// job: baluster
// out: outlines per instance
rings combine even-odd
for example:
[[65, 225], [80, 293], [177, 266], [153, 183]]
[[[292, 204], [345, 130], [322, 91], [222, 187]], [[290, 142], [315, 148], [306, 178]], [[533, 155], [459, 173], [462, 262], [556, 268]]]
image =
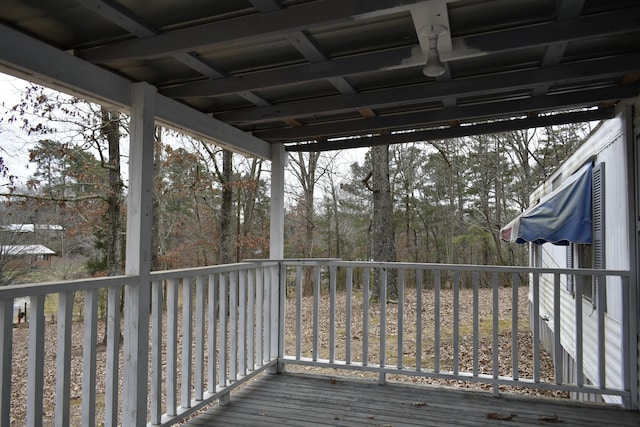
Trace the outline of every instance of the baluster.
[[194, 378], [194, 400], [199, 401], [203, 400], [204, 386], [204, 358], [205, 336], [205, 276], [198, 276], [196, 279], [196, 306], [195, 313], [196, 317], [195, 326], [195, 355]]
[[268, 267], [265, 269], [264, 282], [264, 298], [263, 303], [264, 307], [263, 310], [264, 316], [263, 323], [264, 329], [263, 333], [264, 337], [263, 344], [263, 362], [269, 362], [271, 358], [271, 342], [272, 338], [271, 333], [271, 298], [272, 292], [271, 269], [272, 268]]
[[182, 310], [182, 358], [181, 381], [181, 408], [191, 408], [191, 380], [192, 368], [191, 359], [192, 359], [193, 315], [192, 278], [183, 278], [182, 289], [183, 293]]
[[167, 336], [166, 353], [166, 412], [168, 416], [173, 416], [177, 415], [177, 397], [176, 393], [177, 385], [177, 338], [178, 294], [178, 279], [169, 279], [167, 286], [167, 328], [166, 332]]
[[216, 316], [218, 307], [217, 290], [217, 274], [210, 274], [208, 277], [208, 335], [208, 358], [208, 393], [213, 394], [217, 391], [216, 383], [218, 358], [217, 357], [217, 316]]
[[[379, 297], [380, 311], [380, 331], [379, 366], [383, 369], [386, 365], [386, 336], [387, 332], [386, 328], [387, 324], [386, 322], [387, 292], [387, 283], [388, 277], [387, 272], [387, 268], [380, 268], [380, 293]], [[385, 374], [380, 372], [378, 381], [380, 384], [384, 384], [386, 380]]]
[[422, 367], [422, 343], [423, 339], [422, 326], [423, 297], [423, 269], [417, 269], [416, 272], [416, 343], [416, 371], [421, 371]]
[[[280, 336], [280, 312], [279, 308], [280, 304], [280, 284], [278, 279], [279, 275], [279, 265], [271, 266], [270, 283], [271, 294], [270, 303], [270, 356], [269, 361], [277, 359], [279, 352], [280, 338], [284, 339], [284, 335]], [[269, 371], [273, 373], [277, 372], [278, 367], [275, 365]]]
[[597, 300], [596, 304], [597, 308], [597, 323], [598, 367], [598, 384], [599, 388], [604, 389], [606, 386], [606, 335], [605, 314], [607, 311], [606, 302], [607, 284], [605, 276], [598, 275], [592, 279], [597, 291], [596, 296]]
[[536, 383], [540, 382], [540, 305], [540, 273], [533, 273], [533, 310], [534, 314], [533, 331], [533, 379]]
[[580, 280], [576, 280], [575, 287], [576, 294], [575, 299], [575, 322], [576, 344], [576, 384], [580, 387], [584, 386], [583, 361], [583, 286], [583, 282], [582, 278], [586, 276], [581, 276]]
[[517, 381], [519, 378], [519, 353], [518, 349], [519, 343], [519, 285], [520, 283], [518, 273], [512, 273], [512, 370], [512, 378]]
[[397, 369], [403, 369], [404, 365], [403, 361], [404, 347], [404, 338], [403, 334], [404, 328], [404, 298], [405, 276], [405, 269], [399, 269], [398, 274], [397, 317]]
[[251, 371], [255, 370], [256, 365], [255, 356], [255, 282], [256, 268], [250, 270], [248, 274], [248, 281], [247, 285], [248, 287], [247, 293], [248, 297], [247, 306], [247, 328], [248, 332], [247, 343], [247, 361], [248, 369]]
[[[73, 292], [58, 293], [58, 311], [57, 334], [56, 361], [56, 382], [55, 425], [62, 426], [70, 425], [70, 382], [72, 339]], [[0, 423], [2, 425], [7, 425], [9, 424]], [[8, 350], [3, 347], [6, 352]]]
[[232, 382], [237, 381], [238, 365], [237, 367], [238, 355], [238, 272], [233, 272], [229, 273], [229, 332], [228, 330], [230, 343], [229, 352], [229, 378]]
[[239, 353], [238, 351], [239, 374], [243, 376], [247, 374], [246, 352], [247, 344], [247, 333], [246, 329], [247, 325], [247, 302], [246, 291], [247, 279], [246, 281], [247, 274], [247, 270], [242, 270], [238, 272], [239, 276], [238, 291], [238, 299], [239, 325], [238, 329]]
[[[118, 425], [119, 402], [118, 398], [119, 386], [118, 382], [119, 376], [119, 359], [121, 330], [120, 319], [121, 287], [109, 287], [107, 293], [107, 322], [106, 375], [105, 398], [105, 418], [104, 427], [110, 426], [114, 427]], [[161, 375], [161, 371], [159, 367], [156, 375]]]
[[302, 307], [303, 297], [302, 274], [302, 266], [298, 265], [296, 268], [296, 360], [300, 360], [302, 355], [302, 340], [303, 329]]
[[[11, 378], [13, 347], [13, 311], [14, 299], [4, 299], [0, 301], [0, 318], [2, 322], [0, 329], [0, 344], [2, 351], [0, 351], [0, 425], [5, 426], [10, 425], [11, 413], [11, 393], [12, 387], [11, 382]], [[64, 404], [68, 408], [69, 397], [69, 393], [67, 390], [66, 400], [63, 398]], [[69, 390], [68, 380], [65, 388]], [[61, 411], [57, 409], [56, 416]], [[58, 343], [60, 340], [60, 336], [58, 336]], [[68, 409], [67, 410], [67, 420], [68, 418]], [[67, 334], [70, 336], [70, 330]]]
[[352, 300], [353, 272], [353, 268], [349, 266], [346, 273], [346, 299], [345, 322], [346, 334], [345, 341], [346, 339], [345, 354], [346, 364], [351, 364], [352, 360], [351, 350], [352, 342]]
[[82, 386], [82, 426], [91, 427], [95, 426], [95, 407], [96, 397], [95, 393], [96, 377], [97, 316], [98, 298], [98, 289], [85, 291], [84, 311], [85, 309], [83, 332], [83, 363]]
[[277, 275], [276, 280], [278, 292], [277, 295], [277, 304], [276, 308], [277, 320], [276, 324], [278, 337], [277, 342], [277, 352], [278, 364], [276, 365], [277, 373], [285, 373], [285, 363], [281, 361], [284, 359], [286, 352], [285, 343], [286, 345], [286, 322], [287, 288], [286, 265], [279, 261], [276, 271]]
[[[493, 365], [492, 370], [494, 379], [497, 379], [499, 375], [499, 280], [498, 273], [494, 272], [492, 275], [493, 303], [493, 349], [492, 347]], [[499, 394], [499, 387], [497, 383], [494, 383], [493, 388], [493, 393], [496, 398]]]
[[227, 334], [227, 303], [228, 299], [227, 280], [227, 273], [222, 273], [219, 277], [219, 327], [219, 368], [218, 375], [219, 373], [218, 385], [221, 387], [225, 387], [228, 385], [227, 380], [227, 345], [228, 341]]
[[434, 372], [440, 372], [440, 312], [441, 300], [440, 296], [441, 284], [441, 274], [439, 269], [434, 272], [434, 343]]
[[329, 362], [334, 364], [335, 360], [336, 334], [336, 266], [330, 266], [330, 288], [329, 311]]
[[262, 367], [264, 363], [263, 350], [263, 315], [264, 283], [264, 269], [261, 267], [257, 269], [256, 284], [256, 343], [257, 347], [256, 362]]
[[473, 376], [477, 377], [479, 373], [479, 272], [475, 270], [472, 274], [473, 298]]
[[369, 340], [369, 329], [370, 307], [370, 268], [365, 266], [363, 273], [363, 349], [362, 362], [363, 366], [368, 366]]
[[26, 426], [41, 426], [43, 416], [44, 352], [45, 328], [44, 309], [45, 295], [35, 295], [30, 297], [30, 309], [31, 313], [29, 321], [28, 363], [27, 402], [27, 415]]
[[556, 273], [554, 276], [554, 331], [554, 360], [555, 380], [556, 384], [562, 384], [563, 367], [561, 337], [561, 295], [560, 290], [561, 286], [560, 279], [560, 274]]
[[318, 355], [319, 337], [319, 317], [320, 283], [320, 269], [317, 265], [313, 267], [314, 278], [313, 283], [313, 332], [312, 355], [313, 361], [318, 361], [319, 357]]
[[151, 381], [151, 397], [150, 401], [151, 409], [150, 415], [152, 425], [161, 423], [162, 407], [162, 307], [162, 281], [152, 281], [151, 309], [152, 311], [152, 331], [151, 370], [152, 374]]
[[453, 372], [456, 376], [459, 372], [459, 318], [460, 320], [459, 311], [459, 287], [460, 289], [459, 280], [459, 272], [455, 271], [453, 281], [453, 350]]

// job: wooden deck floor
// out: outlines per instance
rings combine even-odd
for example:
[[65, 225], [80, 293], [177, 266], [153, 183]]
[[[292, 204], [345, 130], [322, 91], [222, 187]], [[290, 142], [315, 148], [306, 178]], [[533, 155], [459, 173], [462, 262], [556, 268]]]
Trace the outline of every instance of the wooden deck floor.
[[257, 379], [232, 395], [231, 403], [225, 406], [217, 406], [191, 420], [188, 426], [195, 427], [232, 426], [378, 426], [383, 427], [418, 426], [581, 426], [623, 426], [640, 427], [640, 412], [625, 411], [619, 408], [600, 405], [591, 405], [565, 400], [508, 395], [495, 398], [491, 393], [458, 389], [429, 387], [397, 383], [379, 385], [375, 382], [301, 374], [285, 374], [281, 375], [266, 375]]

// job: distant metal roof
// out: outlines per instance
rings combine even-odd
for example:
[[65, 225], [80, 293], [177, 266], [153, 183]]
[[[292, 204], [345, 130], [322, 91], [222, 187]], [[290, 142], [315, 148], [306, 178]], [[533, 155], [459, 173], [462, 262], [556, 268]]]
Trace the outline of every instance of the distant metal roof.
[[[287, 143], [291, 149], [327, 149], [448, 137], [610, 117], [616, 101], [638, 96], [640, 69], [640, 6], [636, 0], [432, 0], [280, 0], [157, 0], [151, 3], [132, 0], [5, 0], [0, 11], [0, 70], [86, 93], [120, 104], [129, 96], [121, 81], [151, 83], [164, 96], [223, 122], [221, 134], [239, 129], [246, 135], [248, 152], [261, 141]], [[444, 66], [441, 76], [429, 77], [422, 72], [431, 48], [435, 47]], [[40, 41], [75, 58], [61, 65], [46, 49], [39, 51]], [[81, 67], [87, 62], [111, 73], [98, 76]], [[309, 141], [316, 145], [292, 147]]]
[[43, 245], [2, 245], [0, 248], [0, 254], [6, 254], [15, 256], [30, 255], [52, 255], [56, 252]]
[[21, 233], [25, 233], [45, 230], [46, 231], [64, 231], [64, 227], [60, 225], [50, 224], [35, 224], [29, 223], [27, 224], [9, 224], [0, 226], [0, 230], [4, 231], [8, 231]]

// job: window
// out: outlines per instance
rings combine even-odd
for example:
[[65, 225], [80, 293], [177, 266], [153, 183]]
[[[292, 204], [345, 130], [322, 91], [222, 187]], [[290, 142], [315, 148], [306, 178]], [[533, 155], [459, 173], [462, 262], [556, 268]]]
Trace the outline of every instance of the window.
[[[581, 244], [576, 246], [575, 244], [578, 261], [578, 268], [595, 268], [593, 261], [593, 249], [592, 245]], [[595, 301], [595, 289], [593, 276], [588, 275], [579, 275], [575, 278], [582, 283], [582, 292], [583, 298], [587, 299], [593, 302]]]
[[[574, 244], [569, 244], [566, 248], [566, 268], [570, 269], [575, 268], [574, 259]], [[568, 274], [567, 277], [566, 290], [571, 293], [575, 293], [575, 276], [572, 274]]]

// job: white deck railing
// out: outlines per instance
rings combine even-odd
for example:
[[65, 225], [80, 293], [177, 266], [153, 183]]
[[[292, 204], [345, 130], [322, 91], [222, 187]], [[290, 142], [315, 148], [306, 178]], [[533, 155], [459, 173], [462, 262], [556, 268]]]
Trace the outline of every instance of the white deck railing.
[[[629, 292], [629, 274], [625, 271], [547, 269], [466, 265], [380, 263], [306, 260], [284, 262], [287, 280], [288, 304], [284, 320], [286, 345], [282, 356], [285, 364], [344, 369], [376, 373], [381, 383], [390, 375], [420, 377], [489, 384], [497, 395], [501, 386], [523, 387], [602, 396], [630, 407], [638, 399], [635, 384], [636, 360], [630, 357], [636, 331], [631, 328], [633, 301]], [[610, 311], [593, 309], [593, 303], [582, 297], [581, 280], [576, 280], [575, 292], [566, 291], [566, 275], [597, 277], [600, 283], [597, 302], [599, 307], [608, 307]], [[382, 284], [379, 302], [372, 302], [371, 291], [376, 269]], [[396, 275], [397, 301], [388, 302], [392, 271]], [[550, 369], [542, 364], [545, 354], [541, 341], [552, 343], [546, 360], [552, 360]]]
[[[138, 334], [138, 330], [121, 330], [120, 299], [124, 286], [137, 284], [137, 278], [123, 276], [58, 283], [23, 285], [0, 288], [0, 344], [3, 350], [0, 357], [0, 425], [25, 424], [29, 426], [54, 425], [111, 426], [122, 425], [123, 395], [122, 367], [123, 345], [129, 334]], [[277, 366], [278, 263], [261, 262], [151, 273], [151, 307], [138, 307], [150, 313], [147, 399], [147, 420], [150, 425], [171, 426], [214, 401], [228, 402], [230, 391], [263, 370]], [[28, 328], [21, 340], [14, 339], [14, 300], [29, 297]], [[27, 372], [17, 369], [25, 364], [14, 359], [12, 349], [28, 345]], [[99, 319], [99, 299], [108, 300], [106, 319]], [[97, 346], [106, 324], [107, 335], [106, 346]], [[21, 375], [26, 375], [27, 393], [18, 385]]]
[[[214, 401], [228, 403], [231, 390], [264, 370], [280, 371], [290, 364], [371, 372], [381, 381], [396, 375], [480, 382], [492, 385], [497, 394], [499, 386], [531, 387], [610, 396], [636, 403], [635, 360], [630, 359], [633, 313], [627, 271], [574, 271], [570, 274], [596, 274], [610, 279], [598, 298], [621, 299], [620, 319], [584, 311], [579, 288], [573, 316], [579, 319], [567, 334], [565, 314], [560, 310], [564, 290], [551, 292], [553, 313], [541, 312], [548, 304], [544, 281], [561, 282], [569, 271], [502, 267], [349, 262], [329, 260], [247, 262], [229, 265], [151, 273], [151, 307], [138, 307], [150, 313], [149, 349], [147, 391], [134, 402], [122, 402], [127, 382], [122, 382], [123, 343], [140, 331], [121, 329], [120, 307], [122, 290], [137, 283], [138, 278], [126, 276], [0, 288], [0, 425], [23, 422], [30, 425], [122, 425], [122, 411], [146, 399], [148, 425], [173, 425]], [[575, 380], [565, 381], [561, 346], [555, 348], [553, 373], [542, 368], [544, 328], [555, 330], [554, 343], [574, 344], [577, 362]], [[14, 327], [14, 301], [29, 296], [28, 329]], [[386, 288], [392, 270], [397, 274], [398, 302], [387, 302]], [[374, 271], [378, 269], [383, 285], [379, 303], [371, 299]], [[550, 315], [549, 327], [534, 320], [531, 343], [522, 342], [523, 331], [529, 330], [529, 320]], [[530, 346], [532, 372], [522, 371], [523, 344]], [[595, 319], [596, 333], [585, 332], [586, 318]], [[617, 334], [621, 340], [611, 351], [609, 336]], [[609, 372], [614, 360], [619, 362], [621, 372]], [[586, 348], [595, 348], [595, 357], [584, 354]], [[26, 377], [26, 391], [18, 384]], [[99, 345], [101, 335], [106, 337], [106, 345]], [[531, 280], [532, 289], [520, 285]]]

